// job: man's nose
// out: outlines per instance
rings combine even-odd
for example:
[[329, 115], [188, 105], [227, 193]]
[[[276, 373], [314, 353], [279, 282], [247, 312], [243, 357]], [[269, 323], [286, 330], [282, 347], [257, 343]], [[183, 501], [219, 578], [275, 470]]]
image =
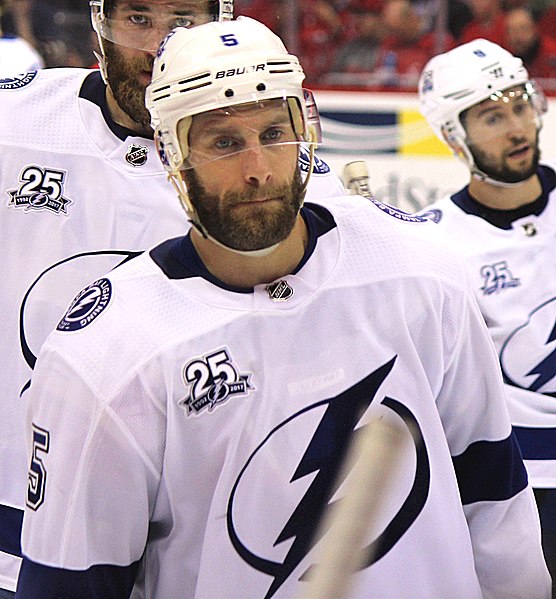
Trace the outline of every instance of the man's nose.
[[273, 177], [273, 173], [268, 150], [259, 144], [251, 146], [247, 151], [242, 152], [242, 165], [244, 180], [250, 185], [259, 187], [269, 183]]
[[507, 135], [510, 137], [523, 137], [525, 134], [526, 128], [530, 123], [530, 117], [525, 118], [525, 117], [517, 115], [511, 115], [508, 122], [508, 126]]

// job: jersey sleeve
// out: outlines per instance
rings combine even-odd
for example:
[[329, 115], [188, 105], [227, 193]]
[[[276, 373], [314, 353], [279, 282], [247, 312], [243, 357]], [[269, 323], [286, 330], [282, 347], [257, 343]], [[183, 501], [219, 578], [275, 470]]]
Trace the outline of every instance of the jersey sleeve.
[[539, 517], [515, 436], [512, 430], [505, 401], [504, 387], [499, 365], [493, 344], [475, 301], [469, 293], [458, 307], [459, 316], [454, 319], [445, 316], [444, 329], [455, 331], [453, 348], [450, 352], [437, 402], [449, 445], [457, 478], [464, 511], [468, 522], [478, 576], [484, 597], [490, 599], [549, 598], [551, 584], [541, 548]]
[[[128, 577], [130, 571], [122, 572], [140, 560], [146, 545], [149, 520], [160, 475], [160, 461], [154, 459], [148, 432], [152, 428], [140, 403], [148, 401], [137, 387], [122, 385], [121, 397], [103, 398], [103, 389], [95, 388], [55, 351], [45, 350], [39, 357], [31, 386], [27, 418], [29, 479], [22, 537], [22, 548], [26, 561], [24, 571], [34, 572], [37, 565], [47, 567], [40, 570], [41, 576], [49, 578], [55, 586], [52, 595], [46, 595], [42, 585], [22, 595], [28, 598], [77, 597], [82, 584], [87, 584], [90, 591], [86, 596], [97, 597], [93, 590], [97, 581], [100, 589], [107, 588], [121, 576]], [[83, 577], [74, 576], [70, 571], [82, 571]], [[103, 594], [99, 591], [98, 596], [127, 596]]]

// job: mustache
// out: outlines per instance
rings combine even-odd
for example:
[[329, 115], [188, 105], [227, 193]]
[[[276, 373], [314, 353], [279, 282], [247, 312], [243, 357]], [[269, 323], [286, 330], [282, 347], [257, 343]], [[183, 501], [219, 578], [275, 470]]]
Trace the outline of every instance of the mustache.
[[245, 191], [239, 192], [230, 192], [224, 196], [226, 204], [233, 205], [253, 201], [257, 201], [267, 199], [275, 199], [287, 196], [291, 191], [291, 186], [286, 184], [282, 185], [274, 185], [256, 188], [249, 187]]
[[530, 145], [530, 144], [529, 140], [525, 137], [520, 137], [522, 138], [516, 138], [512, 139], [512, 145], [515, 147], [521, 146], [527, 144], [525, 145]]
[[134, 73], [146, 71], [152, 72], [154, 64], [154, 57], [150, 56], [146, 57], [138, 58], [134, 60], [129, 62], [126, 70], [129, 78], [132, 78]]

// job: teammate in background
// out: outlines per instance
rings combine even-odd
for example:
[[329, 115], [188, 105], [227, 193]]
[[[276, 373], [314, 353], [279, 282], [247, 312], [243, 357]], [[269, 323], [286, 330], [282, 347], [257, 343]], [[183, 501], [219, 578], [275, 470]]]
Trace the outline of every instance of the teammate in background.
[[420, 83], [420, 104], [422, 113], [435, 131], [470, 168], [470, 183], [459, 192], [426, 208], [425, 213], [447, 231], [455, 250], [463, 255], [470, 268], [471, 280], [481, 310], [497, 349], [506, 385], [510, 414], [539, 507], [545, 555], [552, 575], [556, 579], [556, 222], [556, 163], [539, 164], [539, 133], [546, 102], [542, 93], [529, 78], [521, 60], [489, 41], [478, 39], [432, 59], [424, 69]]
[[42, 68], [44, 64], [42, 57], [32, 45], [19, 36], [4, 34], [2, 28], [2, 19], [5, 8], [5, 0], [0, 0], [0, 81], [5, 76], [32, 71]]
[[[102, 51], [101, 64], [106, 86], [99, 71], [73, 68], [50, 69], [0, 79], [0, 237], [3, 249], [0, 264], [3, 279], [0, 294], [0, 327], [2, 331], [0, 393], [0, 569], [0, 588], [15, 592], [20, 550], [19, 538], [27, 479], [24, 430], [24, 416], [28, 383], [40, 346], [78, 290], [116, 264], [166, 238], [184, 233], [188, 226], [158, 158], [144, 101], [144, 91], [150, 80], [154, 54], [161, 39], [175, 26], [190, 25], [231, 16], [232, 1], [92, 0], [92, 17]], [[321, 194], [323, 189], [344, 193], [338, 178], [319, 160], [307, 192]]]
[[41, 351], [30, 390], [28, 420], [30, 477], [22, 540], [24, 560], [16, 596], [26, 599], [85, 597], [230, 598], [303, 597], [306, 579], [328, 534], [313, 536], [321, 513], [346, 490], [338, 474], [349, 441], [377, 417], [403, 427], [403, 455], [392, 474], [393, 486], [365, 541], [363, 568], [354, 578], [350, 597], [547, 599], [550, 584], [541, 549], [538, 515], [508, 417], [494, 348], [465, 278], [464, 265], [448, 247], [434, 224], [363, 197], [327, 198], [302, 205], [305, 193], [298, 162], [299, 143], [314, 145], [317, 136], [304, 101], [301, 66], [267, 27], [250, 19], [174, 30], [162, 44], [146, 94], [160, 155], [194, 225], [187, 235], [171, 239], [102, 277], [79, 294]]

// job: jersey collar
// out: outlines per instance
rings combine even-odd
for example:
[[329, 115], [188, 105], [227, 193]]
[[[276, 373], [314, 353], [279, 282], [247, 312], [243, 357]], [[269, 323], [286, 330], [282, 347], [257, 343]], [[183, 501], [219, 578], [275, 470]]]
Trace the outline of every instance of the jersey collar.
[[[215, 277], [208, 271], [195, 249], [189, 235], [166, 241], [150, 251], [150, 256], [169, 279], [183, 279], [195, 277], [202, 277], [218, 287], [237, 293], [253, 293], [254, 288], [240, 288], [227, 285]], [[306, 202], [301, 210], [301, 214], [306, 224], [308, 232], [308, 243], [304, 255], [296, 268], [291, 274], [297, 274], [309, 260], [315, 249], [319, 238], [337, 226], [330, 212], [322, 206]]]
[[501, 229], [510, 230], [514, 221], [532, 215], [539, 216], [547, 206], [549, 195], [556, 187], [556, 172], [552, 169], [545, 165], [540, 165], [537, 172], [542, 188], [542, 193], [535, 201], [515, 209], [507, 210], [496, 209], [485, 206], [472, 197], [467, 186], [459, 192], [451, 196], [451, 200], [462, 210], [468, 214], [477, 216], [485, 220], [494, 226]]
[[80, 90], [79, 97], [87, 100], [93, 103], [99, 107], [106, 123], [109, 128], [115, 136], [124, 141], [129, 137], [142, 137], [137, 133], [120, 125], [113, 120], [110, 114], [106, 98], [106, 85], [102, 79], [100, 71], [95, 70], [85, 78]]

